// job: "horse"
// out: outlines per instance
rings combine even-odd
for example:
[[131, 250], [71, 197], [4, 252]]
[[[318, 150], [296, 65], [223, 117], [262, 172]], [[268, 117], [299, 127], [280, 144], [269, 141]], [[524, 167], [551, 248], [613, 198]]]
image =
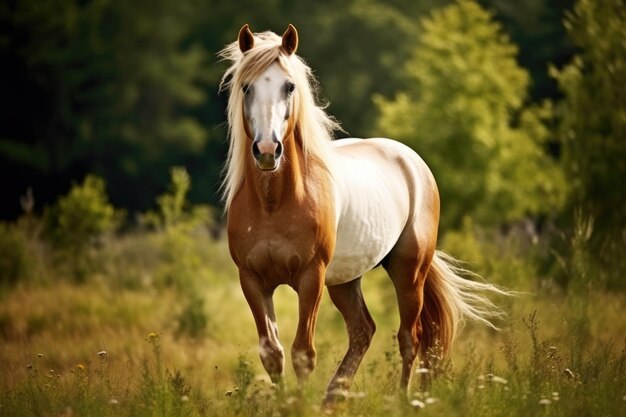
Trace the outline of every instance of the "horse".
[[317, 81], [303, 59], [296, 55], [299, 39], [297, 29], [291, 23], [281, 37], [270, 31], [253, 34], [246, 23], [240, 30], [236, 41], [227, 46], [218, 54], [230, 64], [221, 81], [220, 90], [229, 92], [227, 108], [229, 145], [222, 190], [227, 217], [227, 231], [230, 254], [238, 269], [241, 288], [253, 315], [258, 332], [260, 361], [273, 382], [281, 381], [284, 365], [284, 351], [280, 342], [272, 297], [275, 287], [285, 284], [293, 288], [298, 296], [298, 324], [291, 350], [292, 365], [299, 381], [304, 381], [317, 364], [314, 343], [317, 315], [324, 287], [345, 321], [350, 344], [326, 391], [325, 402], [331, 402], [347, 392], [377, 328], [362, 296], [361, 279], [364, 273], [380, 265], [386, 270], [396, 290], [400, 319], [397, 335], [402, 364], [399, 388], [408, 393], [414, 360], [437, 346], [447, 354], [463, 317], [473, 319], [493, 327], [492, 320], [501, 313], [483, 292], [505, 293], [494, 285], [464, 278], [453, 258], [436, 249], [440, 207], [438, 189], [433, 175], [425, 163], [412, 149], [397, 141], [383, 138], [333, 140], [333, 132], [341, 127], [317, 101]]

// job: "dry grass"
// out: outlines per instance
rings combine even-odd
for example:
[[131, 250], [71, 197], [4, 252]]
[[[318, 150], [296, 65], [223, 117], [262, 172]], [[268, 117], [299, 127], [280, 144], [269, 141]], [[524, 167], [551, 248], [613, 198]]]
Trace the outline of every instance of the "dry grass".
[[[158, 284], [160, 234], [150, 233], [122, 237], [104, 249], [105, 265], [82, 285], [65, 279], [25, 282], [3, 292], [0, 307], [0, 415], [52, 416], [87, 415], [235, 415], [256, 416], [319, 415], [324, 388], [348, 343], [342, 320], [326, 295], [321, 308], [317, 334], [318, 366], [306, 387], [298, 387], [289, 363], [284, 386], [270, 386], [258, 359], [255, 327], [241, 291], [224, 242], [211, 242], [207, 237], [197, 237], [191, 250], [205, 255], [192, 286], [202, 297], [206, 326], [198, 338], [177, 331], [188, 292], [175, 286]], [[420, 410], [420, 415], [573, 415], [618, 415], [623, 408], [626, 383], [623, 352], [626, 330], [626, 300], [622, 293], [590, 292], [586, 299], [588, 334], [575, 333], [570, 322], [574, 308], [565, 292], [539, 286], [534, 292], [511, 300], [500, 300], [510, 313], [501, 333], [469, 324], [458, 338], [451, 363], [443, 360], [437, 370], [423, 370], [416, 376], [410, 402], [396, 396], [399, 356], [393, 335], [398, 324], [397, 307], [392, 286], [382, 270], [375, 270], [364, 279], [363, 291], [379, 330], [354, 382], [353, 395], [337, 408], [337, 415], [411, 415]], [[288, 288], [279, 288], [275, 298], [281, 337], [287, 352], [296, 327], [297, 311], [295, 294]], [[426, 388], [419, 386], [419, 376], [436, 373], [440, 375]]]

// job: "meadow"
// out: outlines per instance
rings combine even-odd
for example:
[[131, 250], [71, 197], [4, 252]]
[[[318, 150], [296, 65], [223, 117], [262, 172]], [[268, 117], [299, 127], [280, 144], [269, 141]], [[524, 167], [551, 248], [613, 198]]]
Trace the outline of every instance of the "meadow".
[[[61, 233], [83, 231], [75, 221], [68, 230], [57, 224], [56, 238], [46, 237], [46, 219], [27, 214], [13, 224], [1, 224], [3, 282], [0, 307], [0, 416], [314, 416], [322, 414], [321, 403], [327, 383], [347, 348], [347, 337], [342, 319], [325, 294], [319, 317], [316, 341], [318, 364], [306, 385], [298, 386], [288, 356], [284, 383], [272, 386], [259, 361], [255, 327], [218, 225], [207, 222], [208, 211], [185, 204], [185, 178], [179, 170], [170, 192], [159, 198], [159, 211], [145, 214], [137, 227], [72, 244], [62, 243]], [[625, 299], [622, 290], [604, 291], [589, 267], [585, 245], [591, 225], [583, 222], [565, 244], [570, 248], [555, 271], [539, 267], [533, 258], [550, 251], [542, 240], [528, 239], [519, 231], [480, 233], [470, 224], [442, 239], [442, 248], [467, 261], [467, 265], [490, 281], [519, 292], [516, 296], [494, 300], [508, 313], [498, 332], [468, 322], [458, 338], [450, 359], [433, 352], [431, 370], [417, 365], [409, 398], [398, 395], [400, 361], [395, 334], [399, 322], [393, 286], [382, 269], [373, 270], [363, 280], [364, 295], [377, 325], [376, 336], [356, 378], [350, 395], [336, 406], [335, 416], [417, 415], [484, 416], [620, 416], [626, 406]], [[288, 353], [297, 319], [296, 296], [291, 289], [280, 287], [275, 297], [281, 340]], [[87, 207], [68, 209], [79, 194], [85, 200], [87, 182], [68, 195], [60, 211], [83, 210], [83, 218], [101, 218], [106, 203], [95, 197]]]
[[297, 25], [301, 46], [297, 51], [310, 65], [321, 85], [319, 104], [339, 120], [349, 136], [398, 138], [422, 156], [436, 177], [442, 203], [438, 247], [463, 262], [464, 267], [517, 295], [493, 300], [506, 314], [497, 331], [467, 322], [446, 359], [435, 349], [416, 369], [408, 398], [399, 395], [400, 359], [396, 334], [399, 322], [395, 292], [383, 269], [372, 270], [363, 280], [363, 292], [378, 329], [349, 395], [336, 405], [335, 416], [626, 416], [626, 209], [626, 140], [626, 10], [623, 0], [583, 0], [511, 2], [500, 0], [335, 0], [320, 2], [154, 0], [148, 9], [142, 2], [14, 0], [0, 6], [0, 56], [6, 76], [0, 78], [0, 173], [4, 180], [0, 208], [0, 416], [320, 416], [325, 388], [349, 344], [343, 320], [325, 293], [317, 325], [317, 368], [304, 385], [298, 385], [288, 357], [297, 322], [296, 295], [288, 288], [279, 288], [274, 298], [282, 343], [287, 353], [284, 382], [272, 386], [260, 363], [256, 329], [228, 251], [218, 189], [229, 137], [224, 112], [228, 98], [218, 85], [227, 65], [216, 56], [246, 22], [256, 31], [284, 31], [289, 21]]

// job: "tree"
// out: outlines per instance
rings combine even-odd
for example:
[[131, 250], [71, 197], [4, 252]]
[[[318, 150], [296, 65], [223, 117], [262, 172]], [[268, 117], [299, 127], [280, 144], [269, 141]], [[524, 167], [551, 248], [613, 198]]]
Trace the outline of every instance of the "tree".
[[[206, 98], [201, 84], [206, 52], [186, 42], [195, 14], [192, 3], [157, 0], [146, 7], [136, 2], [84, 1], [68, 0], [35, 2], [17, 0], [0, 6], [0, 56], [3, 68], [9, 75], [0, 79], [0, 89], [5, 93], [0, 100], [0, 167], [2, 175], [14, 177], [10, 187], [20, 187], [12, 193], [22, 193], [34, 178], [38, 183], [35, 192], [38, 197], [49, 188], [59, 193], [59, 182], [70, 183], [69, 178], [82, 177], [89, 170], [107, 178], [113, 200], [135, 207], [149, 204], [167, 177], [167, 167], [180, 162], [184, 156], [200, 153], [204, 148], [208, 134], [193, 112]], [[55, 196], [45, 196], [38, 201], [50, 202]], [[136, 192], [140, 188], [149, 192]]]
[[433, 171], [438, 183], [442, 199], [442, 228], [459, 227], [464, 216], [469, 215], [482, 224], [495, 225], [530, 215], [550, 213], [559, 207], [563, 198], [563, 179], [557, 164], [543, 150], [550, 133], [544, 122], [551, 114], [551, 106], [525, 107], [529, 78], [528, 73], [518, 65], [515, 58], [517, 50], [490, 13], [473, 1], [459, 0], [421, 20], [422, 34], [415, 45], [414, 54], [406, 67], [407, 74], [413, 82], [410, 88], [389, 100], [380, 97], [376, 99], [380, 112], [379, 126], [386, 134], [403, 140], [422, 155]]
[[517, 58], [520, 64], [531, 73], [532, 83], [529, 87], [530, 96], [534, 102], [546, 99], [558, 99], [560, 95], [556, 81], [549, 75], [547, 69], [550, 64], [563, 65], [573, 56], [573, 47], [562, 24], [563, 12], [573, 7], [574, 0], [526, 0], [522, 1], [500, 0], [478, 0], [487, 10], [494, 10], [496, 19], [501, 22], [514, 43], [519, 46], [519, 53]]
[[[369, 0], [352, 0], [329, 5], [330, 10], [317, 8], [314, 20], [309, 23], [303, 19], [304, 30], [308, 30], [308, 37], [302, 39], [302, 52], [319, 76], [323, 94], [329, 101], [329, 112], [338, 118], [346, 132], [351, 136], [364, 137], [372, 136], [376, 117], [376, 110], [371, 98], [374, 93], [389, 95], [397, 92], [404, 83], [402, 65], [410, 56], [410, 42], [405, 41], [418, 35], [416, 21], [396, 7], [384, 2]], [[425, 2], [419, 2], [423, 7]]]
[[571, 189], [568, 207], [582, 210], [583, 215], [594, 220], [594, 231], [590, 242], [595, 258], [607, 267], [614, 270], [615, 279], [623, 281], [623, 272], [626, 265], [623, 254], [626, 236], [626, 121], [626, 17], [626, 8], [623, 0], [578, 0], [572, 12], [568, 13], [565, 20], [565, 25], [574, 44], [580, 49], [570, 64], [559, 70], [552, 68], [551, 72], [558, 82], [564, 98], [559, 108], [560, 124], [559, 131], [563, 157], [563, 164]]

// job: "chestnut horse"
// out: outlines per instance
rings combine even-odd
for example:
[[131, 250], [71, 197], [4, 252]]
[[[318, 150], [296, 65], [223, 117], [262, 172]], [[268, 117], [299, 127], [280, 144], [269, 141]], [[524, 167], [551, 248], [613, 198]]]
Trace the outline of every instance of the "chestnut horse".
[[327, 390], [327, 402], [347, 391], [373, 337], [375, 325], [363, 299], [360, 285], [362, 274], [381, 264], [387, 271], [396, 290], [401, 321], [397, 336], [402, 359], [401, 388], [407, 391], [416, 355], [425, 353], [438, 342], [445, 352], [450, 348], [460, 319], [467, 317], [491, 325], [490, 319], [500, 313], [480, 291], [502, 292], [494, 286], [461, 278], [451, 258], [436, 250], [440, 203], [435, 180], [423, 160], [407, 146], [389, 139], [347, 139], [332, 141], [331, 132], [340, 126], [316, 104], [315, 92], [316, 83], [309, 67], [295, 53], [298, 46], [298, 33], [291, 24], [281, 38], [272, 32], [253, 34], [247, 24], [240, 30], [237, 41], [225, 47], [219, 55], [231, 63], [222, 80], [220, 89], [229, 91], [228, 114], [230, 143], [223, 187], [225, 204], [228, 214], [228, 232], [230, 253], [238, 268], [241, 286], [257, 325], [261, 362], [274, 382], [283, 374], [284, 352], [279, 340], [272, 296], [277, 285], [288, 284], [298, 293], [299, 321], [291, 352], [292, 364], [298, 379], [302, 380], [314, 369], [316, 361], [314, 338], [318, 309], [325, 284], [332, 301], [345, 319], [350, 345]]

